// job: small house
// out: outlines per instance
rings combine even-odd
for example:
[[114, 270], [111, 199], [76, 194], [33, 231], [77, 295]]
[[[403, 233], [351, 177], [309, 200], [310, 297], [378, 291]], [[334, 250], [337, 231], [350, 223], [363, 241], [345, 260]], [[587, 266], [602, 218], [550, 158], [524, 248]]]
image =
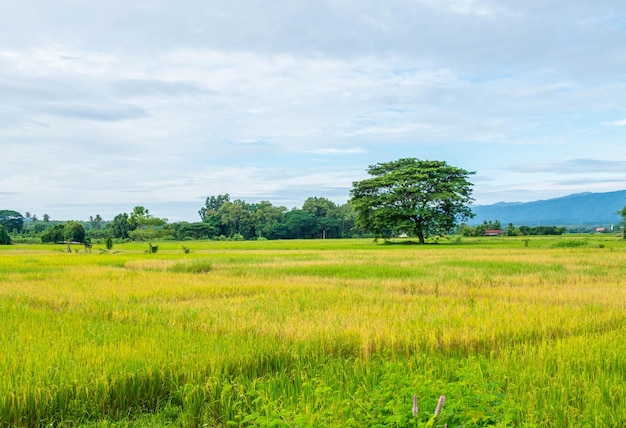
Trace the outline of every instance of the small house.
[[488, 229], [489, 230], [485, 230], [484, 235], [485, 236], [500, 236], [503, 234], [502, 230]]

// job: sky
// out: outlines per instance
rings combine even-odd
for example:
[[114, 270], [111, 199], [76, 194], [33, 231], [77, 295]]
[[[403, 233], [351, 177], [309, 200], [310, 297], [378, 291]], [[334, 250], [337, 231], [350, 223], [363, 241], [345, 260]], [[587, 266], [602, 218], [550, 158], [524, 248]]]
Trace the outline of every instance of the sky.
[[266, 200], [277, 206], [299, 208], [307, 197], [324, 197], [341, 204], [347, 202], [352, 183], [366, 178], [369, 165], [409, 157], [441, 161], [472, 172], [474, 204], [533, 201], [583, 192], [606, 192], [626, 189], [626, 15], [622, 0], [214, 0], [19, 0], [0, 0], [0, 207], [55, 220], [85, 220], [98, 214], [106, 221], [139, 205], [170, 221], [200, 221], [198, 211], [208, 196], [223, 194], [252, 203]]

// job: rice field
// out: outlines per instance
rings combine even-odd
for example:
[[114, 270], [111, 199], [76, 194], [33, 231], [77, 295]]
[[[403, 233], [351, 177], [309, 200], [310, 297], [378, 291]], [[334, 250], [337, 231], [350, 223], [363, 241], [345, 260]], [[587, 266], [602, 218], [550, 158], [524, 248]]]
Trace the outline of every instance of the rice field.
[[[0, 247], [0, 427], [270, 426], [283, 427], [444, 427], [626, 427], [626, 243], [613, 236], [556, 238], [494, 238], [450, 240], [437, 245], [385, 245], [366, 240], [227, 242], [184, 242], [191, 252], [185, 254], [179, 242], [160, 242], [157, 254], [145, 254], [145, 244], [115, 245], [116, 252], [66, 253], [64, 246], [20, 245]], [[440, 416], [432, 418], [440, 396], [446, 396]]]

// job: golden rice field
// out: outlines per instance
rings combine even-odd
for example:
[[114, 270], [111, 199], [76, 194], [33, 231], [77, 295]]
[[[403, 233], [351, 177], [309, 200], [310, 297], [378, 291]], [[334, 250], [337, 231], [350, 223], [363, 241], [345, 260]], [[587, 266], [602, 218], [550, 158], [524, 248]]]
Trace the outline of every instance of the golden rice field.
[[[185, 254], [179, 242], [161, 242], [157, 254], [144, 253], [145, 244], [115, 245], [116, 253], [64, 253], [64, 246], [20, 245], [0, 247], [0, 426], [175, 427], [182, 426], [377, 427], [622, 427], [626, 426], [626, 243], [615, 237], [564, 237], [548, 239], [499, 238], [442, 242], [438, 245], [385, 245], [368, 240], [227, 242], [185, 242], [193, 251]], [[440, 416], [432, 418], [438, 398], [447, 397]], [[415, 416], [412, 408], [414, 395], [420, 410]]]

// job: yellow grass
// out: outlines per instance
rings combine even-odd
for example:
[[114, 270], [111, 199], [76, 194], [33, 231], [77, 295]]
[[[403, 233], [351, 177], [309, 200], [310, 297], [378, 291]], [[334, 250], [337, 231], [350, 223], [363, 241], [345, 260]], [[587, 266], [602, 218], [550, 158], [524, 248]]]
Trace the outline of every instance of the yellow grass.
[[[499, 240], [434, 246], [376, 245], [370, 241], [257, 243], [192, 243], [193, 254], [184, 254], [177, 243], [160, 243], [158, 254], [145, 254], [138, 245], [117, 246], [119, 254], [66, 254], [51, 246], [13, 246], [0, 249], [0, 346], [0, 426], [131, 420], [143, 412], [158, 414], [170, 405], [186, 416], [175, 423], [220, 425], [230, 420], [242, 426], [246, 417], [258, 425], [281, 419], [284, 424], [354, 426], [383, 420], [410, 421], [412, 396], [427, 384], [436, 389], [421, 392], [431, 407], [446, 390], [449, 395], [441, 421], [468, 426], [621, 426], [626, 424], [626, 345], [626, 248], [620, 241], [594, 241], [582, 248], [553, 248], [552, 241], [535, 240], [528, 248], [520, 240]], [[172, 270], [193, 263], [210, 263], [210, 272], [199, 273]], [[388, 393], [391, 398], [384, 411], [375, 403]], [[384, 386], [393, 373], [396, 392]], [[231, 390], [234, 383], [246, 392]], [[349, 410], [337, 410], [352, 402]]]

